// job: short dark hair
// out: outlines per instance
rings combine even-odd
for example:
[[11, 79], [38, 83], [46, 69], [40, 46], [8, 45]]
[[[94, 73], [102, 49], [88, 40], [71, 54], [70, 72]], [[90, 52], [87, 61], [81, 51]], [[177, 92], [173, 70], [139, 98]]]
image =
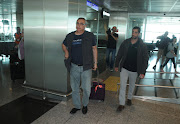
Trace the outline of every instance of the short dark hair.
[[84, 19], [82, 20], [86, 21], [86, 19], [82, 17], [79, 17], [77, 20], [77, 21], [81, 19]]
[[133, 29], [138, 29], [139, 34], [141, 29], [139, 27], [135, 26]]
[[87, 24], [87, 22], [85, 18], [81, 17], [80, 16], [77, 20], [77, 21], [81, 19], [85, 21], [85, 24]]

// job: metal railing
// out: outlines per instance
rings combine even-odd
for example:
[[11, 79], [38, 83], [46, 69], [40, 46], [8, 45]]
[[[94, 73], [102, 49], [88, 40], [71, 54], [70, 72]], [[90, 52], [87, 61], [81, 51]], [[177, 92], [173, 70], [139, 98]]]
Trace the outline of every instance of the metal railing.
[[[175, 95], [176, 95], [176, 99], [180, 98], [179, 97], [179, 91], [180, 87], [176, 86], [173, 86], [173, 81], [172, 83], [171, 79], [167, 79], [171, 81], [170, 82], [172, 86], [166, 86], [158, 85], [149, 85], [139, 84], [141, 79], [139, 78], [137, 78], [136, 82], [135, 87], [137, 87], [135, 91], [135, 97], [143, 97], [144, 98], [145, 97], [152, 98], [148, 96], [136, 96], [136, 94], [139, 86], [140, 87], [148, 87], [159, 88], [174, 89]], [[170, 72], [159, 72], [151, 71], [147, 71], [147, 73], [161, 73], [176, 74], [180, 74], [180, 73]], [[119, 96], [119, 91], [120, 83], [117, 83], [117, 93]], [[155, 97], [157, 98], [161, 98], [162, 99], [161, 97], [157, 97], [157, 93], [155, 93]], [[156, 80], [156, 78], [154, 78], [154, 84], [155, 84]], [[127, 85], [129, 85], [128, 83]], [[166, 97], [165, 99], [167, 99]], [[172, 99], [174, 99], [173, 97]]]
[[42, 92], [43, 93], [43, 99], [47, 99], [46, 98], [44, 94], [45, 93], [46, 93], [58, 96], [67, 98], [69, 96], [73, 93], [71, 92], [67, 94], [65, 94], [53, 91], [43, 89], [39, 88], [26, 85], [25, 86], [26, 82], [25, 80], [24, 83], [22, 86], [24, 88], [36, 91]]

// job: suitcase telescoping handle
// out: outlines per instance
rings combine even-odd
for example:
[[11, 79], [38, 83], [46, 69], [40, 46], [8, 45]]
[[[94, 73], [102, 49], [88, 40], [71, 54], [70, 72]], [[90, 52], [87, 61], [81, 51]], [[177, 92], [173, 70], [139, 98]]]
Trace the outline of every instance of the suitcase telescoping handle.
[[96, 71], [97, 75], [97, 82], [99, 86], [99, 71], [97, 67]]
[[97, 77], [96, 78], [98, 85], [102, 85], [99, 83], [101, 83], [105, 80], [102, 79], [99, 79], [99, 69], [98, 68], [96, 69]]
[[92, 81], [97, 81], [97, 82], [99, 86], [99, 72], [98, 68], [95, 70], [93, 70], [94, 74], [96, 74], [96, 77], [93, 78], [96, 79]]
[[99, 71], [100, 70], [96, 69], [97, 73], [97, 82], [99, 86]]

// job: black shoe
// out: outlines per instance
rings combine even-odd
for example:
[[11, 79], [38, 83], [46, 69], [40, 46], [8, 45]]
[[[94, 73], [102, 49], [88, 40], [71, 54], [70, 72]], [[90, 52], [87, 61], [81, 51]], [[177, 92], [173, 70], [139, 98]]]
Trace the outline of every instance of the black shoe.
[[83, 105], [82, 112], [84, 114], [86, 114], [88, 110], [87, 106], [84, 107]]
[[132, 101], [129, 99], [127, 99], [126, 105], [131, 106], [132, 105]]
[[152, 67], [154, 68], [153, 69], [155, 70], [156, 69], [156, 65]]
[[76, 112], [80, 110], [81, 109], [73, 108], [70, 112], [71, 114], [75, 114]]
[[121, 112], [125, 107], [123, 105], [119, 105], [116, 111], [119, 112]]
[[162, 67], [164, 66], [160, 65], [160, 69], [164, 68]]

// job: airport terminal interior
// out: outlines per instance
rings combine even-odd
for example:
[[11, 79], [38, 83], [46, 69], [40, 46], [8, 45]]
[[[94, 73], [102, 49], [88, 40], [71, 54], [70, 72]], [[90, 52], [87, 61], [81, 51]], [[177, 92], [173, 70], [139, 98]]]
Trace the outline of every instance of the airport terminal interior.
[[[180, 124], [180, 66], [180, 30], [180, 0], [1, 0], [0, 3], [0, 123], [3, 124], [84, 124]], [[105, 84], [105, 97], [104, 101], [90, 99], [88, 106], [88, 111], [86, 115], [79, 111], [74, 114], [70, 114], [71, 109], [73, 108], [70, 83], [69, 74], [64, 64], [64, 53], [61, 46], [67, 34], [76, 30], [76, 20], [80, 17], [84, 17], [87, 21], [86, 30], [92, 32], [97, 37], [98, 59], [98, 71], [92, 71], [92, 82], [99, 82]], [[116, 54], [123, 40], [132, 37], [132, 28], [136, 26], [141, 28], [140, 37], [147, 46], [149, 59], [145, 77], [142, 79], [137, 78], [131, 106], [125, 105], [125, 109], [119, 113], [116, 110], [119, 104], [120, 73], [106, 67], [106, 54], [107, 46], [106, 31], [116, 25], [118, 32], [118, 36]], [[158, 50], [157, 43], [157, 37], [162, 35], [168, 30], [168, 36], [171, 40], [174, 35], [177, 39], [176, 45], [177, 47], [177, 55], [175, 59], [177, 73], [175, 70], [172, 61], [169, 61], [162, 72], [160, 68], [161, 59], [157, 62], [156, 69], [152, 69], [156, 63]], [[17, 28], [24, 29], [24, 71], [19, 69], [12, 73], [12, 66], [20, 65], [21, 61], [12, 60], [15, 52], [15, 35]], [[13, 76], [21, 72], [20, 76]], [[80, 94], [83, 95], [81, 90]]]

